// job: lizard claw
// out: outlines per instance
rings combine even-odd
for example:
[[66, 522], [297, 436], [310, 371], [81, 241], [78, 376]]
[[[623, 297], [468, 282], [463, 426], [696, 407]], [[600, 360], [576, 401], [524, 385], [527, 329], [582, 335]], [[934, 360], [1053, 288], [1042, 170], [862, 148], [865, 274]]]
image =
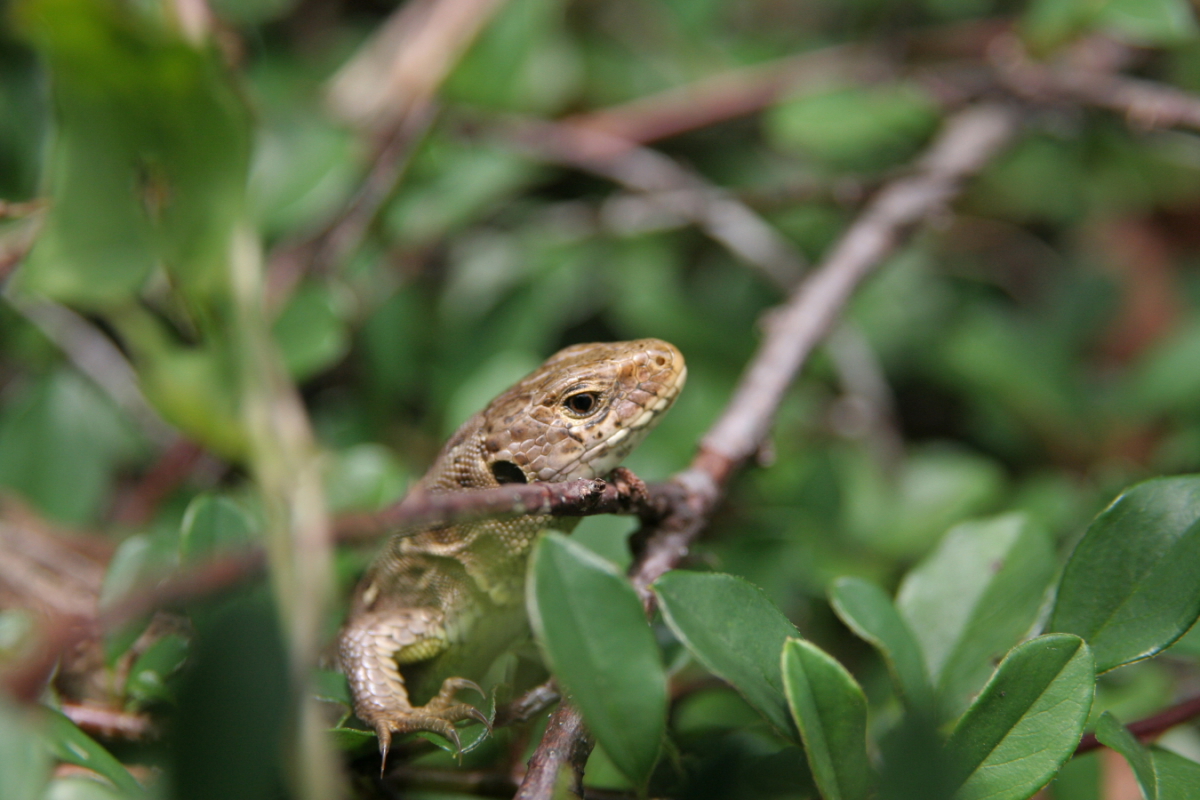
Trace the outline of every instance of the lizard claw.
[[375, 726], [381, 753], [381, 777], [386, 764], [387, 756], [393, 734], [425, 731], [436, 733], [451, 742], [461, 758], [461, 740], [455, 723], [462, 720], [474, 720], [485, 726], [489, 735], [493, 732], [491, 721], [481, 710], [469, 704], [455, 701], [455, 695], [462, 690], [471, 690], [486, 698], [482, 688], [469, 679], [452, 677], [446, 679], [438, 693], [423, 706], [395, 712], [376, 721]]

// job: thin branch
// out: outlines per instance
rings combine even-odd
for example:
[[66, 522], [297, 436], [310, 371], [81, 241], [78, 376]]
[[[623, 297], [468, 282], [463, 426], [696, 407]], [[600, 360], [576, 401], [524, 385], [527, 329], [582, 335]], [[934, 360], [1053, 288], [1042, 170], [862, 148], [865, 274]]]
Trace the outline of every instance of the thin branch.
[[759, 65], [734, 69], [678, 87], [598, 111], [578, 115], [568, 120], [570, 124], [635, 144], [655, 141], [753, 113], [771, 105], [788, 92], [803, 85], [808, 91], [835, 83], [876, 81], [896, 74], [898, 65], [875, 47], [858, 45], [837, 45]]
[[62, 703], [60, 709], [64, 715], [86, 732], [106, 738], [120, 738], [134, 740], [146, 739], [153, 734], [153, 725], [146, 715], [88, 704]]
[[414, 0], [399, 7], [350, 61], [341, 68], [330, 84], [329, 103], [341, 117], [358, 125], [383, 130], [395, 129], [404, 117], [411, 116], [430, 103], [445, 80], [479, 34], [504, 4], [504, 0]]
[[[1182, 701], [1150, 717], [1130, 723], [1126, 727], [1134, 736], [1143, 741], [1155, 738], [1166, 731], [1178, 725], [1200, 717], [1200, 695]], [[1094, 733], [1089, 733], [1083, 736], [1074, 754], [1080, 755], [1103, 746], [1097, 739]]]
[[347, 515], [337, 520], [336, 529], [340, 539], [349, 540], [407, 529], [413, 529], [475, 519], [538, 514], [561, 516], [587, 516], [601, 514], [634, 514], [651, 517], [665, 513], [661, 503], [656, 504], [654, 489], [646, 486], [628, 470], [619, 467], [608, 480], [584, 479], [555, 483], [512, 484], [493, 489], [468, 491], [437, 495], [414, 491], [402, 501], [380, 512]]
[[571, 770], [571, 781], [567, 790], [576, 796], [583, 797], [582, 778], [585, 766], [594, 744], [583, 722], [581, 714], [572, 703], [562, 702], [549, 719], [546, 730], [536, 750], [530, 759], [528, 769], [513, 800], [544, 800], [556, 796], [561, 768], [567, 765]]
[[[917, 224], [943, 211], [958, 194], [965, 180], [982, 168], [1015, 134], [1021, 117], [1013, 108], [984, 104], [952, 116], [911, 176], [895, 181], [878, 194], [844, 234], [820, 266], [796, 290], [787, 304], [773, 315], [767, 338], [751, 361], [726, 409], [704, 439], [690, 467], [672, 478], [673, 496], [667, 487], [656, 487], [656, 494], [670, 501], [671, 513], [640, 535], [645, 545], [629, 572], [649, 611], [653, 603], [648, 586], [680, 562], [716, 508], [732, 475], [760, 449], [786, 390], [813, 349], [834, 324], [856, 287], [905, 241]], [[530, 761], [530, 769], [517, 796], [529, 800], [551, 797], [558, 770], [568, 763], [577, 769], [591, 747], [590, 741], [571, 703], [562, 703], [554, 714], [561, 724], [548, 730]]]
[[534, 716], [560, 700], [561, 696], [555, 685], [554, 681], [550, 680], [531, 689], [519, 697], [497, 709], [493, 727], [498, 728], [529, 720]]
[[568, 166], [597, 175], [640, 194], [667, 216], [686, 219], [741, 260], [759, 271], [778, 287], [785, 290], [794, 285], [806, 266], [804, 258], [791, 243], [731, 192], [708, 182], [703, 177], [663, 154], [612, 134], [583, 125], [524, 120], [509, 127], [507, 138], [529, 157]]
[[48, 301], [19, 298], [13, 291], [3, 293], [8, 304], [56, 345], [76, 369], [98, 387], [137, 424], [138, 428], [159, 448], [165, 448], [177, 438], [177, 433], [159, 415], [142, 392], [136, 372], [124, 354], [106, 334], [85, 318], [65, 306]]
[[[1200, 130], [1200, 96], [1164, 84], [1124, 76], [1107, 69], [1076, 66], [1069, 63], [1047, 65], [1028, 58], [1016, 37], [1002, 37], [989, 50], [989, 56], [998, 77], [1008, 90], [1021, 97], [1036, 101], [1068, 101], [1110, 110], [1122, 115], [1130, 125], [1144, 129], [1180, 127]], [[1120, 66], [1121, 59], [1109, 58], [1104, 66]]]
[[270, 255], [267, 270], [267, 298], [276, 305], [289, 294], [293, 286], [308, 272], [330, 272], [353, 254], [365, 239], [374, 221], [407, 170], [412, 154], [431, 126], [436, 115], [436, 108], [430, 103], [414, 109], [398, 121], [396, 128], [382, 138], [370, 160], [370, 166], [360, 186], [344, 207], [326, 223], [319, 233], [306, 240], [282, 246]]

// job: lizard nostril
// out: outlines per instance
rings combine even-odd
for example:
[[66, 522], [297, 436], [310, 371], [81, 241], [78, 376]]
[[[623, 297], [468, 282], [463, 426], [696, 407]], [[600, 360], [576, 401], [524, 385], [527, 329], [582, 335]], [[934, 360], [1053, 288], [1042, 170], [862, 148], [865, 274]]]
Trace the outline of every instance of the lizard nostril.
[[655, 362], [657, 366], [661, 367], [666, 364], [666, 358], [660, 355], [655, 358]]
[[501, 484], [509, 484], [516, 483], [523, 484], [527, 483], [527, 478], [521, 469], [513, 462], [504, 460], [500, 460], [491, 463], [491, 470], [497, 482]]

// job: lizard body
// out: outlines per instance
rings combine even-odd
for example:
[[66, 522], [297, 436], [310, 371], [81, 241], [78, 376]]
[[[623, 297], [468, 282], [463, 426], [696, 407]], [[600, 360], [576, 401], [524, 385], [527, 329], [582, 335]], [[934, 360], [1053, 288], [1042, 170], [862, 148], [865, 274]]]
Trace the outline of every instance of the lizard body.
[[[376, 729], [385, 759], [392, 734], [433, 730], [457, 743], [456, 722], [469, 718], [488, 724], [479, 709], [455, 699], [459, 690], [479, 688], [464, 675], [480, 675], [524, 630], [524, 584], [527, 559], [539, 535], [551, 529], [569, 533], [579, 519], [533, 514], [396, 531], [357, 587], [348, 618], [338, 637], [339, 658], [350, 683], [356, 716]], [[413, 492], [436, 494], [491, 488], [505, 483], [602, 477], [612, 471], [658, 421], [682, 388], [687, 371], [677, 348], [656, 338], [625, 342], [576, 345], [560, 351], [458, 428]], [[412, 691], [437, 687], [422, 707], [413, 705]], [[426, 675], [413, 684], [414, 671]]]

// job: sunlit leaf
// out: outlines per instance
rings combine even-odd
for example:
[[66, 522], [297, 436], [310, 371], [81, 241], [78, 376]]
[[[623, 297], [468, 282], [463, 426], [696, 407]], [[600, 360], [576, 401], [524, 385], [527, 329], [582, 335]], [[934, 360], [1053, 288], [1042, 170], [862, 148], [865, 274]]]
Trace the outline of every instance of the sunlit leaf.
[[986, 520], [963, 523], [950, 531], [935, 551], [906, 575], [897, 596], [897, 607], [920, 643], [945, 715], [954, 716], [965, 701], [984, 682], [993, 662], [1030, 629], [1056, 567], [1053, 550], [1046, 532], [1019, 513]]

